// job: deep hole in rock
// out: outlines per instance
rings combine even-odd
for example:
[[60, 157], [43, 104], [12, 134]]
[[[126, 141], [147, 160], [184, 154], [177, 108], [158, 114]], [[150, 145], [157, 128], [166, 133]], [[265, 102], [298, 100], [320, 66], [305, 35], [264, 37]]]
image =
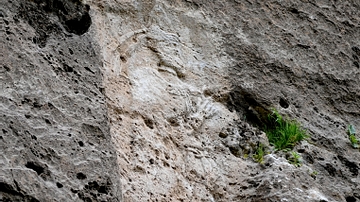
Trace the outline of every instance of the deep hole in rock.
[[51, 125], [51, 122], [47, 119], [45, 119], [45, 122], [50, 125]]
[[154, 127], [154, 123], [153, 120], [152, 120], [148, 118], [145, 118], [144, 116], [144, 121], [145, 125], [151, 129], [155, 128]]
[[73, 72], [73, 68], [67, 65], [68, 64], [63, 64], [64, 71], [67, 72]]
[[249, 91], [239, 86], [236, 86], [229, 94], [228, 99], [227, 106], [231, 112], [232, 111], [235, 110], [243, 114], [246, 118], [246, 122], [258, 127], [261, 128], [266, 125], [267, 125], [268, 119], [268, 115], [272, 112], [268, 109], [270, 109], [270, 105], [265, 100], [259, 99], [259, 97], [252, 92]]
[[27, 162], [25, 165], [26, 167], [33, 170], [39, 175], [43, 173], [44, 172], [44, 168], [42, 166], [35, 162]]
[[282, 108], [286, 108], [285, 109], [289, 107], [289, 105], [287, 101], [285, 99], [281, 98], [280, 99], [279, 103]]
[[80, 172], [81, 173], [77, 173], [76, 177], [78, 177], [76, 178], [82, 180], [87, 178], [86, 175]]
[[99, 185], [96, 181], [92, 181], [94, 182], [89, 182], [87, 186], [86, 184], [85, 186], [86, 189], [94, 190], [98, 190], [100, 186]]
[[63, 186], [61, 183], [57, 182], [56, 184], [58, 188], [62, 188]]
[[304, 153], [305, 151], [305, 149], [298, 149], [298, 153]]
[[108, 192], [107, 187], [105, 186], [100, 186], [98, 190], [99, 193], [107, 194]]
[[127, 61], [125, 57], [126, 56], [120, 56], [120, 58], [122, 62], [126, 62]]
[[347, 196], [346, 198], [346, 202], [356, 202], [357, 200], [355, 197], [351, 196]]
[[227, 133], [221, 132], [219, 133], [219, 137], [224, 138], [225, 138], [229, 135]]
[[83, 147], [84, 145], [85, 144], [81, 141], [78, 142], [78, 143], [80, 147]]
[[170, 117], [172, 118], [168, 118], [167, 120], [170, 124], [170, 125], [175, 127], [179, 126], [179, 124], [175, 117]]
[[87, 13], [86, 13], [79, 18], [71, 19], [72, 20], [67, 20], [65, 23], [67, 27], [69, 32], [74, 33], [78, 35], [82, 35], [83, 34], [87, 31], [91, 24], [91, 18], [89, 14]]

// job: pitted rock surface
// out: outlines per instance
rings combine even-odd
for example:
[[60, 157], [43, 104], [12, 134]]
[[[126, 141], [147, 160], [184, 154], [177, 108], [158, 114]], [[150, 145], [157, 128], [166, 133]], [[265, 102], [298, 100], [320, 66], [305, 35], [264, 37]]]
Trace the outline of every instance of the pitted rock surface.
[[[226, 0], [222, 1], [192, 0], [15, 0], [0, 2], [1, 120], [0, 199], [4, 201], [230, 201], [360, 201], [360, 150], [352, 148], [346, 130], [350, 123], [360, 130], [360, 41], [360, 1], [291, 1], [287, 0], [251, 1]], [[284, 151], [274, 151], [261, 127], [273, 107], [286, 117], [298, 120], [308, 131], [312, 137], [293, 148], [300, 154], [303, 165], [299, 167], [290, 164], [286, 158], [290, 154]], [[262, 165], [251, 159], [260, 143], [269, 151]]]
[[[46, 12], [42, 7], [51, 2], [13, 1], [1, 1], [1, 60], [1, 136], [0, 197], [2, 201], [121, 201], [121, 190], [116, 159], [116, 150], [112, 147], [107, 112], [105, 97], [102, 93], [102, 80], [101, 63], [95, 42], [89, 34], [84, 34], [80, 36], [67, 32], [52, 12]], [[68, 3], [68, 15], [78, 15], [78, 10], [72, 7], [72, 3]]]

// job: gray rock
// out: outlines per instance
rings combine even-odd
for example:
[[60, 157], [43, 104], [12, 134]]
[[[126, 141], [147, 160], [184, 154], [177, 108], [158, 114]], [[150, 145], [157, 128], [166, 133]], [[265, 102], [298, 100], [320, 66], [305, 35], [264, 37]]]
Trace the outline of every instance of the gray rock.
[[[1, 78], [0, 199], [4, 201], [317, 201], [360, 201], [359, 150], [352, 148], [346, 131], [349, 124], [360, 127], [360, 42], [360, 5], [357, 1], [313, 2], [281, 0], [266, 1], [150, 0], [123, 1], [97, 0], [62, 0], [40, 1], [15, 0], [0, 2]], [[303, 166], [297, 167], [288, 162], [289, 153], [282, 151], [275, 152], [262, 131], [271, 108], [276, 108], [285, 117], [298, 120], [312, 137], [293, 148], [301, 157]], [[260, 144], [264, 145], [268, 153], [261, 165], [251, 158]]]
[[[116, 150], [112, 147], [105, 98], [101, 91], [102, 85], [101, 61], [95, 43], [87, 33], [80, 36], [74, 34], [60, 23], [66, 17], [56, 17], [55, 14], [66, 13], [54, 7], [63, 4], [67, 10], [66, 16], [78, 15], [78, 9], [81, 5], [65, 1], [50, 1], [42, 3], [27, 1], [2, 1], [0, 7], [2, 11], [1, 24], [1, 102], [1, 141], [0, 198], [4, 201], [102, 201], [121, 201], [121, 190], [116, 159]], [[44, 8], [52, 2], [53, 6], [49, 11]]]

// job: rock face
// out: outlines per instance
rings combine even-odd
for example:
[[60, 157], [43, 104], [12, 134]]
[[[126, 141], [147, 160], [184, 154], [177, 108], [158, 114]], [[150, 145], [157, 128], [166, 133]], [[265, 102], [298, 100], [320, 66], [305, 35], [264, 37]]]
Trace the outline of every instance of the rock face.
[[[360, 150], [352, 148], [346, 132], [349, 123], [360, 131], [360, 2], [356, 1], [264, 1], [152, 0], [32, 0], [15, 0], [0, 2], [1, 42], [1, 125], [0, 198], [4, 201], [329, 201], [360, 201]], [[303, 158], [303, 166], [297, 167], [288, 163], [286, 152], [272, 152], [264, 157], [264, 164], [255, 163], [251, 157], [260, 143], [269, 147], [265, 133], [256, 128], [272, 107], [278, 109], [281, 114], [299, 120], [312, 137], [293, 148]]]
[[60, 1], [1, 1], [0, 7], [1, 25], [1, 119], [0, 123], [2, 132], [0, 143], [1, 151], [0, 192], [2, 201], [121, 201], [121, 191], [118, 168], [116, 161], [116, 150], [112, 147], [105, 97], [102, 93], [103, 88], [102, 83], [101, 60], [96, 43], [89, 34], [78, 35], [86, 28], [74, 25], [74, 29], [65, 22], [72, 21], [77, 21], [76, 15], [86, 16], [79, 19], [80, 23], [89, 16], [86, 10], [81, 10], [82, 6], [76, 2]]

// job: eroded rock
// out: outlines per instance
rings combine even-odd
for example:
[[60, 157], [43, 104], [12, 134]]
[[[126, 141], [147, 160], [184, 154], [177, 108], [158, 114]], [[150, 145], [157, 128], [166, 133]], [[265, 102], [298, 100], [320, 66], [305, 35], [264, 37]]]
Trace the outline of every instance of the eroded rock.
[[[62, 200], [103, 201], [351, 201], [360, 200], [359, 173], [360, 152], [352, 148], [346, 133], [348, 123], [360, 128], [359, 60], [360, 56], [359, 2], [349, 2], [257, 1], [215, 1], [199, 0], [183, 1], [141, 0], [137, 1], [105, 0], [64, 1], [60, 0], [44, 1], [14, 0], [0, 3], [1, 35], [1, 106], [1, 153], [0, 186], [3, 200], [40, 201]], [[286, 152], [274, 152], [260, 129], [272, 107], [277, 108], [282, 115], [299, 120], [312, 137], [293, 148], [301, 156], [303, 164], [300, 168], [288, 163]], [[265, 145], [269, 154], [265, 156], [263, 164], [258, 164], [251, 158], [259, 144]]]

